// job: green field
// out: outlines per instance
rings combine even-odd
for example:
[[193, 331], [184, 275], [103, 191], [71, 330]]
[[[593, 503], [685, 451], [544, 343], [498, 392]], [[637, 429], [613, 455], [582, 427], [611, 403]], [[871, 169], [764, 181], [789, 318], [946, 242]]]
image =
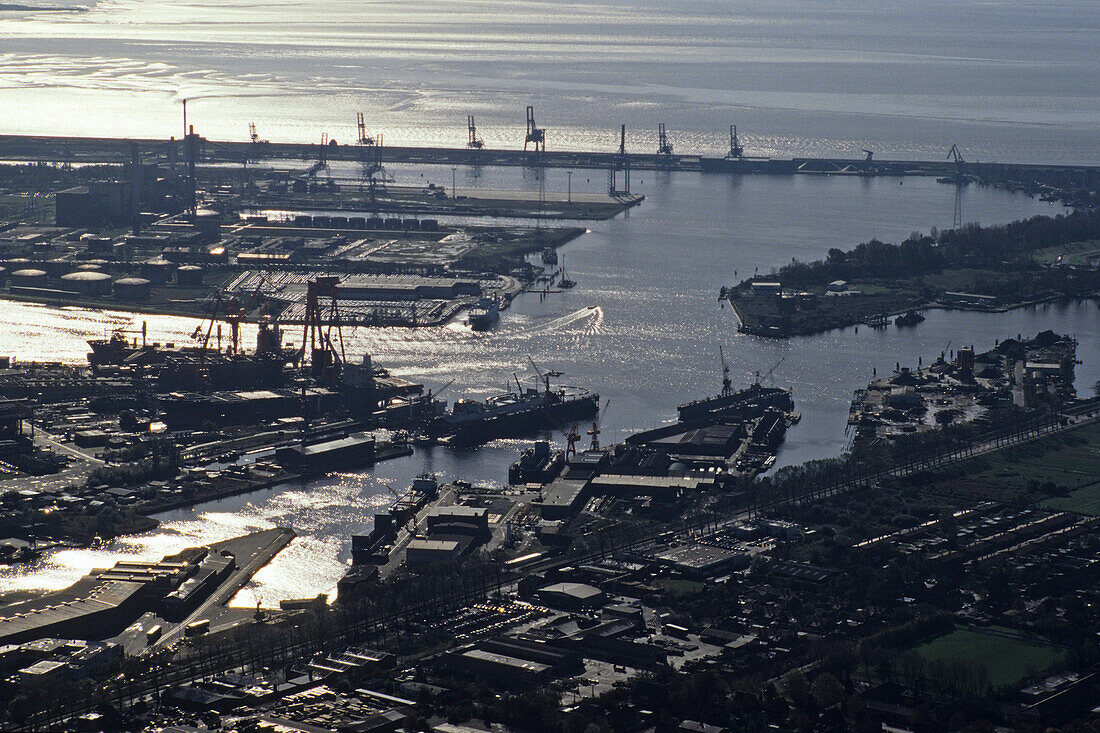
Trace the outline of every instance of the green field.
[[1060, 511], [1068, 511], [1093, 516], [1100, 516], [1100, 482], [1075, 490], [1065, 497], [1056, 497], [1043, 502], [1041, 506], [1045, 508]]
[[978, 632], [965, 629], [958, 629], [916, 647], [915, 651], [927, 661], [943, 660], [979, 663], [985, 667], [991, 687], [1016, 684], [1033, 672], [1043, 671], [1062, 658], [1065, 652], [1057, 647], [994, 632]]
[[[1060, 502], [1049, 507], [1096, 514], [1097, 486], [1100, 482], [1100, 424], [1092, 423], [1083, 427], [983, 456], [966, 463], [964, 475], [944, 480], [941, 485], [950, 490], [999, 501]], [[1041, 486], [1052, 483], [1069, 496], [1054, 496]], [[1092, 511], [1082, 508], [1070, 508], [1092, 506]]]
[[1091, 255], [1100, 253], [1100, 240], [1089, 240], [1061, 246], [1041, 249], [1034, 252], [1032, 256], [1034, 260], [1043, 264], [1057, 263], [1061, 257], [1060, 264], [1069, 265], [1083, 264], [1086, 258]]

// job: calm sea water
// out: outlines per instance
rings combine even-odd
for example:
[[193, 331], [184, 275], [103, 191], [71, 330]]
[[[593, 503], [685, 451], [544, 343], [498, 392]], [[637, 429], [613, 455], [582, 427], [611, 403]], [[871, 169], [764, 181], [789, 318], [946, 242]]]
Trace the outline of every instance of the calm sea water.
[[190, 98], [189, 115], [200, 134], [219, 139], [246, 139], [250, 121], [264, 138], [283, 141], [319, 141], [322, 131], [341, 142], [355, 138], [355, 112], [364, 111], [370, 129], [392, 144], [463, 145], [466, 114], [474, 114], [489, 147], [522, 146], [525, 105], [533, 104], [551, 148], [615, 149], [619, 123], [628, 124], [631, 150], [655, 149], [657, 123], [667, 122], [678, 151], [722, 153], [729, 124], [737, 124], [751, 152], [763, 155], [859, 155], [863, 147], [885, 156], [943, 157], [955, 142], [969, 159], [1100, 164], [1100, 41], [1100, 6], [1092, 0], [828, 0], [602, 0], [598, 2], [433, 0], [429, 3], [350, 0], [37, 0], [68, 12], [0, 12], [0, 133], [153, 136], [181, 134], [180, 100]]
[[[1100, 378], [1097, 351], [1100, 321], [1095, 303], [1045, 306], [1003, 314], [932, 311], [916, 329], [843, 329], [811, 337], [775, 341], [737, 334], [733, 314], [716, 300], [718, 288], [758, 271], [764, 273], [793, 259], [814, 260], [833, 246], [848, 247], [873, 236], [896, 241], [913, 231], [951, 225], [955, 190], [928, 179], [774, 178], [645, 173], [635, 175], [635, 188], [648, 196], [641, 206], [611, 221], [592, 224], [589, 232], [561, 250], [577, 289], [543, 299], [531, 293], [517, 299], [494, 331], [475, 334], [459, 323], [429, 329], [359, 329], [343, 334], [350, 358], [367, 351], [396, 374], [437, 387], [456, 379], [444, 397], [486, 397], [513, 379], [533, 376], [529, 361], [566, 372], [561, 381], [594, 388], [608, 405], [602, 424], [605, 442], [673, 420], [678, 403], [717, 391], [720, 378], [718, 346], [723, 344], [738, 386], [781, 361], [773, 376], [775, 383], [792, 387], [803, 421], [790, 431], [779, 458], [782, 465], [837, 454], [846, 447], [845, 422], [850, 394], [872, 375], [964, 343], [988, 349], [996, 338], [1050, 328], [1078, 335], [1085, 362], [1078, 373], [1081, 390]], [[158, 557], [183, 547], [277, 524], [292, 524], [303, 537], [260, 573], [238, 602], [253, 605], [254, 591], [264, 603], [331, 590], [349, 558], [349, 533], [369, 527], [375, 509], [388, 503], [387, 483], [400, 488], [422, 471], [499, 486], [525, 441], [508, 440], [463, 453], [437, 447], [360, 473], [336, 474], [306, 486], [288, 486], [219, 501], [164, 515], [162, 528], [145, 536], [121, 539], [100, 550], [73, 550], [46, 558], [34, 568], [0, 568], [0, 585], [5, 588], [64, 586], [90, 568], [112, 564], [120, 556]], [[190, 319], [0, 303], [0, 351], [23, 358], [84, 360], [85, 340], [116, 327], [148, 322], [152, 339], [184, 342], [195, 327]], [[965, 219], [993, 223], [1061, 209], [1023, 196], [972, 187], [963, 193]], [[538, 188], [537, 178], [519, 169], [459, 170], [459, 187]], [[396, 169], [399, 181], [424, 178], [445, 182], [450, 169]], [[599, 190], [605, 183], [603, 171], [577, 171], [573, 190]], [[544, 185], [549, 191], [566, 188], [565, 171], [550, 171]]]

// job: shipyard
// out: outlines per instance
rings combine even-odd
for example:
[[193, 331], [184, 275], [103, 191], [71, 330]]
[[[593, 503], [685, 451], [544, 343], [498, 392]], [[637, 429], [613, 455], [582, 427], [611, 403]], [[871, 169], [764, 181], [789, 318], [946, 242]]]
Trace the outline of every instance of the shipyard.
[[1100, 103], [1096, 90], [1096, 9], [1087, 3], [724, 3], [433, 4], [47, 3], [0, 5], [5, 34], [0, 123], [0, 730], [169, 733], [723, 733], [727, 732], [1083, 733], [1100, 727]]

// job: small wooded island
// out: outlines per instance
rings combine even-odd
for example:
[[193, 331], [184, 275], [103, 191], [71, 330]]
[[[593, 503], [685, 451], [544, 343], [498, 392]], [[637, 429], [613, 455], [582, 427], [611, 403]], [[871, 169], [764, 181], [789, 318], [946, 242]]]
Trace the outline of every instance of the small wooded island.
[[1055, 217], [1039, 216], [1001, 226], [982, 227], [977, 224], [925, 235], [914, 233], [899, 245], [873, 240], [846, 252], [836, 248], [830, 249], [825, 260], [811, 263], [793, 262], [772, 275], [752, 277], [721, 291], [720, 297], [729, 300], [739, 317], [741, 332], [776, 337], [811, 334], [856, 324], [888, 325], [890, 316], [930, 307], [1001, 311], [1039, 302], [1095, 296], [1100, 292], [1100, 211], [1080, 211]]

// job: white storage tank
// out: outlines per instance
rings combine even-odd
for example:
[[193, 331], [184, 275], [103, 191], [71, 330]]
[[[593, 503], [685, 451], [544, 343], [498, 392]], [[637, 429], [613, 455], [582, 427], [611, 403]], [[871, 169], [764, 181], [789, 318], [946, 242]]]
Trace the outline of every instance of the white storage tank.
[[154, 284], [163, 285], [169, 282], [176, 268], [175, 264], [165, 259], [152, 259], [141, 264], [141, 276]]
[[136, 301], [143, 301], [148, 300], [151, 294], [151, 283], [148, 279], [137, 277], [122, 278], [114, 282], [114, 295], [121, 300]]
[[203, 268], [195, 265], [182, 265], [176, 272], [177, 284], [182, 287], [190, 287], [201, 286], [203, 283]]
[[11, 287], [37, 288], [45, 288], [47, 285], [47, 274], [44, 270], [27, 268], [15, 271], [11, 275]]
[[106, 273], [95, 271], [77, 271], [62, 276], [61, 281], [62, 289], [78, 293], [82, 295], [97, 296], [109, 295], [111, 288], [111, 277]]

